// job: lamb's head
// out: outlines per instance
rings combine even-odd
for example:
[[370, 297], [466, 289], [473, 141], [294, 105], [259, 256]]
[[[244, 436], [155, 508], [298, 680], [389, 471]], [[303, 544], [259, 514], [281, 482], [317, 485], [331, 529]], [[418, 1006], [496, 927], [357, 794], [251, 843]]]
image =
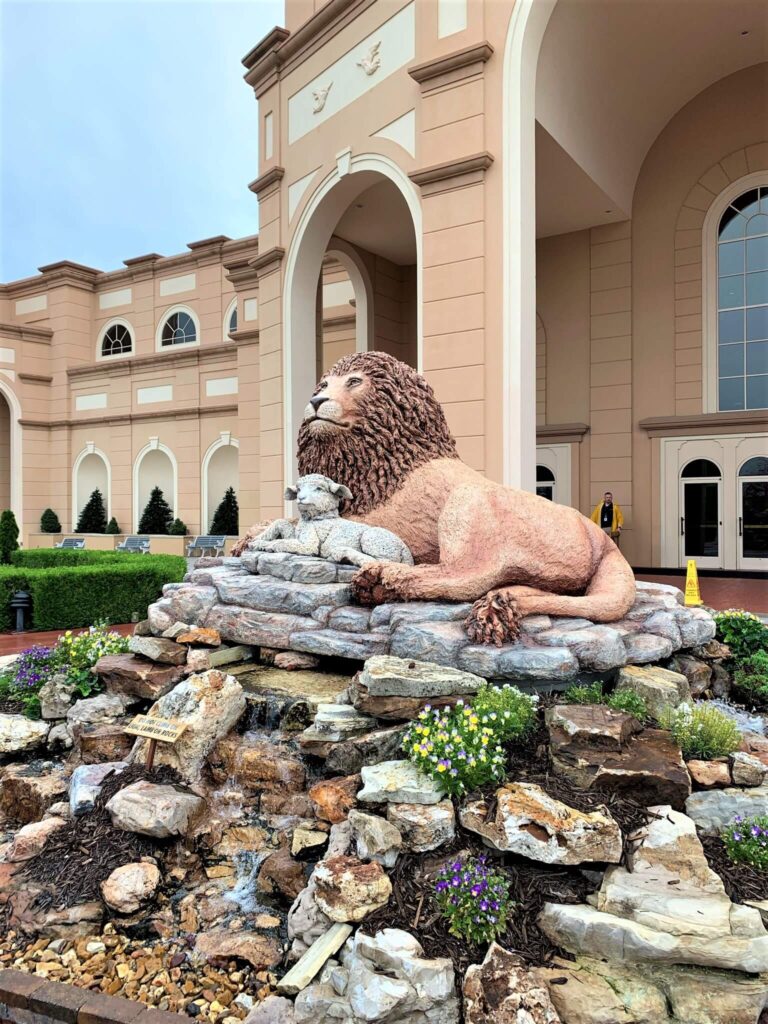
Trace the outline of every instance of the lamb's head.
[[297, 501], [300, 517], [304, 520], [331, 518], [339, 515], [339, 506], [342, 500], [352, 499], [352, 494], [348, 488], [320, 474], [308, 474], [299, 478], [294, 487], [288, 487], [285, 492], [286, 500]]

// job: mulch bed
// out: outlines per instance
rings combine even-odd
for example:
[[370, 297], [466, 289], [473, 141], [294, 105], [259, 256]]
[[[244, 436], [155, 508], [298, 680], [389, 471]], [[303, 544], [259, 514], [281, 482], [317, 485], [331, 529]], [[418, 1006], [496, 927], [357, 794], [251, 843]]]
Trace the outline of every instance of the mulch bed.
[[721, 839], [716, 836], [708, 836], [698, 833], [710, 868], [718, 874], [723, 882], [726, 892], [734, 903], [744, 903], [749, 900], [768, 900], [768, 872], [759, 870], [745, 864], [736, 864], [732, 862]]
[[155, 853], [161, 841], [135, 833], [114, 828], [105, 804], [121, 789], [133, 783], [144, 780], [160, 784], [181, 783], [180, 777], [173, 767], [161, 765], [148, 772], [143, 764], [136, 764], [105, 779], [92, 811], [73, 819], [50, 836], [40, 854], [29, 861], [22, 874], [29, 881], [44, 887], [34, 905], [43, 910], [66, 908], [100, 898], [100, 884], [118, 867]]
[[4, 699], [0, 699], [0, 713], [7, 714], [18, 714], [23, 712], [24, 706], [21, 701], [10, 698], [6, 698]]

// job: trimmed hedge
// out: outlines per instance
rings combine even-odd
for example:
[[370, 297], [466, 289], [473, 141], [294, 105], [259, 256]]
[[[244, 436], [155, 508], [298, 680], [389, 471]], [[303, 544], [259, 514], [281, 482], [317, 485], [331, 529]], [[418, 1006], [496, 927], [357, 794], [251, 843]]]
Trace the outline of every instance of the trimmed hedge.
[[18, 553], [33, 557], [31, 562], [39, 564], [38, 555], [104, 555], [113, 557], [93, 559], [101, 564], [58, 565], [36, 568], [15, 565], [0, 568], [0, 631], [13, 628], [15, 618], [9, 601], [16, 590], [27, 590], [32, 596], [32, 629], [61, 629], [88, 626], [98, 621], [113, 623], [130, 622], [133, 613], [145, 618], [148, 605], [158, 599], [165, 583], [181, 581], [186, 571], [186, 561], [182, 556], [166, 555], [143, 555], [136, 558], [110, 552], [83, 552], [43, 549]]
[[[112, 550], [63, 549], [51, 548], [20, 549], [12, 553], [11, 564], [30, 568], [47, 568], [61, 566], [80, 566], [110, 563], [118, 563], [125, 564], [126, 559], [134, 557], [141, 553], [131, 552], [120, 552]], [[142, 558], [156, 557], [141, 554]]]

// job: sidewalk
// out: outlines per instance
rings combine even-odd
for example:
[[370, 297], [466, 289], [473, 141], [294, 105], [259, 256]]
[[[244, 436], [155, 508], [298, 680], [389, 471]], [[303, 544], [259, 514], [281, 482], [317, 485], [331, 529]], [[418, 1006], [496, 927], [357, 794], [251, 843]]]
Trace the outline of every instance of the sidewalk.
[[[21, 633], [0, 633], [0, 657], [21, 652], [33, 646], [52, 646], [66, 630], [58, 630], [54, 631], [29, 631]], [[125, 624], [113, 625], [108, 628], [123, 635], [132, 635], [134, 628], [133, 622]], [[72, 629], [73, 634], [83, 633], [86, 629]]]
[[[768, 615], [768, 580], [721, 577], [703, 577], [699, 575], [699, 582], [702, 599], [706, 605], [717, 610], [732, 608], [740, 608], [761, 615]], [[651, 575], [641, 574], [636, 578], [650, 582], [656, 582], [673, 585], [685, 591], [685, 575]]]

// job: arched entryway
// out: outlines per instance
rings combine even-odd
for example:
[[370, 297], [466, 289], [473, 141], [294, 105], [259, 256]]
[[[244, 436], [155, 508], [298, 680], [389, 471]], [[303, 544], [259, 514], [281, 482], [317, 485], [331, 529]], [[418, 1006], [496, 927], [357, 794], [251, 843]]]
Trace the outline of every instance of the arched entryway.
[[[295, 477], [295, 441], [304, 408], [316, 382], [318, 366], [323, 364], [323, 265], [341, 268], [350, 282], [355, 313], [354, 348], [384, 350], [418, 368], [421, 354], [421, 210], [414, 186], [396, 164], [377, 155], [346, 156], [311, 195], [300, 215], [286, 259], [284, 302], [285, 349], [284, 415], [285, 479]], [[353, 350], [351, 331], [345, 343]]]
[[90, 442], [79, 454], [73, 466], [72, 489], [72, 530], [76, 529], [80, 514], [94, 491], [98, 489], [102, 496], [109, 520], [111, 513], [111, 468], [107, 456]]
[[177, 465], [175, 457], [169, 448], [153, 438], [138, 454], [134, 464], [133, 479], [133, 487], [134, 505], [133, 509], [134, 531], [138, 531], [138, 525], [153, 488], [158, 487], [162, 490], [165, 499], [172, 508], [174, 516], [179, 516], [178, 505], [178, 482]]
[[16, 396], [9, 386], [0, 379], [0, 510], [9, 508], [13, 511], [20, 528], [23, 522], [22, 511], [22, 446], [20, 421], [21, 417], [21, 406]]
[[239, 442], [224, 431], [219, 438], [209, 447], [203, 460], [201, 474], [202, 515], [200, 528], [202, 533], [209, 531], [215, 513], [228, 488], [232, 487], [237, 495], [239, 488]]

